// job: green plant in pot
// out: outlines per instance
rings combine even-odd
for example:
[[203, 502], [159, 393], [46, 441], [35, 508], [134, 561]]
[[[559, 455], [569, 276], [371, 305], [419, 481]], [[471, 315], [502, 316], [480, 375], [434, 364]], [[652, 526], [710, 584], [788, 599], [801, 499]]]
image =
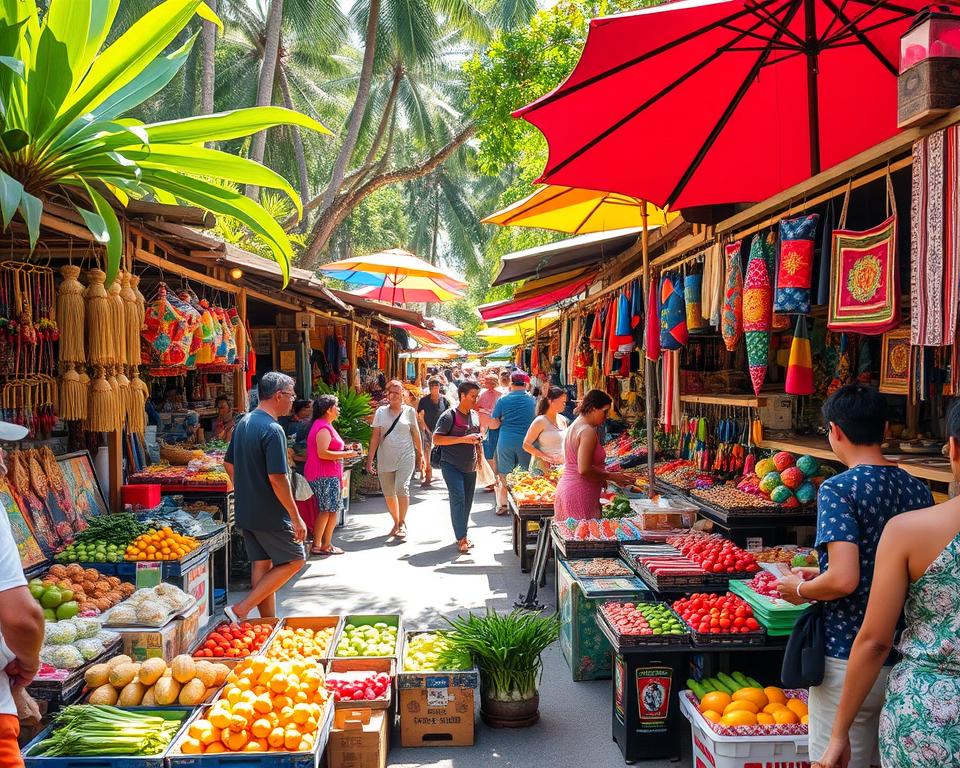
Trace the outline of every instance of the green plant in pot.
[[340, 387], [334, 388], [321, 382], [314, 387], [314, 395], [331, 394], [337, 396], [340, 409], [340, 414], [335, 422], [335, 426], [339, 434], [347, 443], [360, 442], [365, 448], [369, 446], [372, 429], [368, 421], [369, 417], [373, 413], [372, 400], [369, 394], [359, 392], [349, 387]]
[[516, 610], [504, 615], [488, 609], [486, 615], [467, 614], [448, 621], [452, 629], [449, 635], [450, 650], [445, 653], [453, 655], [469, 655], [480, 674], [481, 716], [487, 724], [497, 727], [523, 727], [537, 722], [539, 715], [539, 701], [538, 686], [542, 671], [541, 652], [559, 638], [560, 622], [558, 615], [545, 616], [528, 611]]

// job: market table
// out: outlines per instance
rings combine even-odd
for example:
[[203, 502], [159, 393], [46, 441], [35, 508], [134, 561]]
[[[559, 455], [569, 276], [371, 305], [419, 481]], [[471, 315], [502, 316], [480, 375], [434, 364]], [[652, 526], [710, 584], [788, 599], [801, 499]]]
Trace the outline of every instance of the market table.
[[530, 571], [533, 551], [536, 547], [536, 534], [532, 529], [532, 524], [536, 523], [538, 528], [549, 524], [554, 515], [553, 506], [527, 505], [518, 505], [512, 493], [508, 491], [507, 498], [509, 507], [513, 517], [512, 538], [514, 553], [520, 558], [521, 572], [526, 573]]

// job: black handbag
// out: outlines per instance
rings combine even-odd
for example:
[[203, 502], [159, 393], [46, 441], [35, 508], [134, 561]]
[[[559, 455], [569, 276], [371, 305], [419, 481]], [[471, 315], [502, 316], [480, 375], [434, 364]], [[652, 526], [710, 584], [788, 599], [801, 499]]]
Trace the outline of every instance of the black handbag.
[[825, 643], [825, 620], [823, 603], [818, 602], [806, 609], [795, 624], [786, 646], [782, 667], [781, 682], [785, 688], [805, 688], [821, 685], [824, 675]]
[[[441, 450], [441, 446], [435, 445], [431, 448], [430, 457], [430, 464], [432, 468], [436, 469], [440, 468], [442, 454]], [[450, 435], [456, 426], [456, 408], [448, 408], [447, 410], [453, 410], [452, 421], [452, 425], [446, 436]], [[446, 404], [446, 399], [442, 398]]]

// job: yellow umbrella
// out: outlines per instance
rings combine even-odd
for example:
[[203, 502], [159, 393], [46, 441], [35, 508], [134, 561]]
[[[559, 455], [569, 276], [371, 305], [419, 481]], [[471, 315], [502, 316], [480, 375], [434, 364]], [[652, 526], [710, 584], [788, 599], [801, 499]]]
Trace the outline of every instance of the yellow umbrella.
[[540, 331], [554, 323], [559, 318], [559, 312], [552, 311], [533, 318], [529, 318], [516, 323], [490, 327], [479, 331], [477, 335], [487, 339], [492, 343], [500, 345], [520, 344], [531, 338], [533, 334]]
[[[642, 214], [644, 203], [636, 198], [616, 193], [553, 185], [548, 185], [540, 188], [530, 195], [483, 219], [483, 223], [492, 223], [504, 226], [517, 226], [546, 229], [575, 234], [595, 233], [642, 226]], [[647, 227], [665, 226], [677, 216], [646, 202]]]

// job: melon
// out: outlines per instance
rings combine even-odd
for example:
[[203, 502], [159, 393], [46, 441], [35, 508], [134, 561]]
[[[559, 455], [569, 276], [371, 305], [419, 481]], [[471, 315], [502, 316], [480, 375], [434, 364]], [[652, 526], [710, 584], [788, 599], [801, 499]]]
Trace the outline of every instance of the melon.
[[788, 499], [794, 498], [793, 493], [786, 485], [779, 485], [771, 491], [771, 500], [776, 503], [781, 504], [786, 503]]
[[776, 469], [781, 472], [785, 469], [794, 465], [795, 463], [795, 458], [790, 452], [782, 451], [775, 454], [772, 458]]
[[757, 477], [762, 478], [770, 472], [777, 469], [773, 460], [768, 458], [769, 459], [764, 459], [758, 462], [755, 467], [755, 473]]
[[808, 455], [804, 455], [799, 458], [796, 463], [797, 468], [801, 470], [805, 477], [811, 477], [817, 474], [819, 469], [819, 463], [815, 457]]
[[813, 483], [808, 480], [796, 489], [796, 499], [802, 504], [807, 504], [812, 502], [815, 500], [817, 491]]
[[792, 490], [796, 490], [804, 483], [805, 479], [803, 472], [796, 466], [784, 468], [781, 473], [781, 480], [784, 486]]
[[779, 472], [775, 471], [771, 471], [764, 474], [759, 484], [759, 489], [764, 492], [769, 494], [773, 492], [774, 489], [781, 485], [781, 477]]

